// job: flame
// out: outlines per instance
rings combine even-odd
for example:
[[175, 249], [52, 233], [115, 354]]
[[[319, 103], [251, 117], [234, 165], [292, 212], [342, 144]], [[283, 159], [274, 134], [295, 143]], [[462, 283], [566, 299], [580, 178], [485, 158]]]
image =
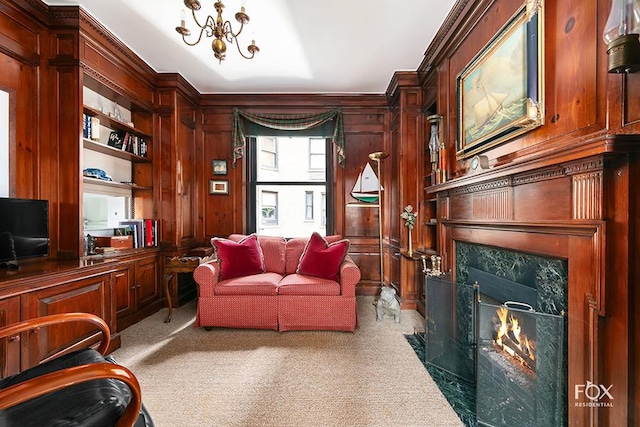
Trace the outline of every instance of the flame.
[[[533, 348], [535, 344], [530, 342], [527, 336], [523, 334], [519, 319], [512, 315], [508, 316], [509, 310], [504, 306], [500, 306], [496, 310], [500, 323], [496, 336], [495, 342], [501, 349], [509, 354], [523, 363], [527, 363], [520, 355], [526, 355], [531, 361], [535, 360]], [[509, 338], [506, 342], [512, 344], [506, 344], [502, 337]], [[517, 349], [511, 348], [510, 345], [518, 348]], [[508, 335], [511, 331], [511, 337]]]
[[526, 336], [524, 346], [527, 354], [530, 358], [532, 360], [536, 360], [534, 353], [529, 340]]
[[522, 350], [521, 346], [520, 345], [520, 338], [521, 328], [519, 325], [518, 319], [516, 318], [512, 315], [510, 318], [511, 322], [511, 329], [514, 335], [517, 346]]
[[505, 306], [501, 306], [497, 309], [497, 313], [501, 323], [500, 327], [497, 334], [496, 342], [498, 345], [502, 345], [502, 336], [506, 336], [508, 332], [507, 319], [508, 310]]

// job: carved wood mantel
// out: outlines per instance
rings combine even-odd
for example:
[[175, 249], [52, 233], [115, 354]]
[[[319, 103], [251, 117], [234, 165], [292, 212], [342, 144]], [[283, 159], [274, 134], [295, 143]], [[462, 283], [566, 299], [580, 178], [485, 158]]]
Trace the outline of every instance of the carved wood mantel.
[[[628, 223], [623, 223], [610, 213], [628, 209], [629, 205], [619, 202], [629, 195], [629, 172], [632, 162], [627, 155], [602, 154], [572, 161], [522, 170], [521, 166], [498, 168], [479, 174], [458, 178], [425, 190], [437, 197], [438, 223], [438, 252], [442, 257], [444, 270], [456, 271], [455, 242], [463, 242], [490, 246], [568, 260], [568, 413], [570, 425], [594, 425], [600, 421], [608, 425], [613, 418], [626, 419], [629, 385], [628, 377], [614, 372], [627, 372], [629, 344], [629, 305], [621, 304], [629, 295], [629, 276], [613, 268], [607, 260], [616, 259], [619, 268], [628, 258]], [[574, 386], [587, 383], [614, 385], [615, 408], [587, 408], [576, 406]], [[615, 348], [605, 343], [616, 342]]]

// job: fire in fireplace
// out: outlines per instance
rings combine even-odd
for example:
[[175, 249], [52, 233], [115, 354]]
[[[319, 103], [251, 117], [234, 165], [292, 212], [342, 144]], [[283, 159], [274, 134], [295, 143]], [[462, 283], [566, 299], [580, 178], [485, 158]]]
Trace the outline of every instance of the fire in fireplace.
[[498, 318], [496, 337], [494, 342], [496, 347], [510, 356], [514, 360], [535, 372], [536, 368], [535, 347], [535, 341], [522, 332], [522, 327], [517, 316], [510, 312], [506, 304], [499, 307], [496, 311]]

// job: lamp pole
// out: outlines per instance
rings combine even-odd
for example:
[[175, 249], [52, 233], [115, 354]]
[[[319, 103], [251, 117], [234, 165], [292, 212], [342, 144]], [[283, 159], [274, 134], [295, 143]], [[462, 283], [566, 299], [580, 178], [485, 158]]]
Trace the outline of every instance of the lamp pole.
[[383, 248], [383, 221], [382, 198], [382, 188], [381, 165], [381, 161], [389, 156], [389, 154], [381, 151], [379, 152], [374, 152], [369, 154], [369, 159], [376, 161], [377, 165], [378, 185], [378, 197], [379, 229], [379, 240], [380, 262], [380, 276], [381, 286], [384, 286], [384, 271]]

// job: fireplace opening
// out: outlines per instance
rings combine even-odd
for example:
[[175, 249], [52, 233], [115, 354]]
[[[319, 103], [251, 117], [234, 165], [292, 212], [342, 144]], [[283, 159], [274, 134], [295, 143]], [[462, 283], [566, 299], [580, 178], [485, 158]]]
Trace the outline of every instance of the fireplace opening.
[[455, 282], [449, 276], [425, 279], [425, 362], [471, 383], [475, 389], [475, 417], [478, 425], [504, 426], [519, 425], [567, 425], [567, 380], [566, 315], [568, 282], [567, 260], [548, 258], [501, 248], [456, 241]]

